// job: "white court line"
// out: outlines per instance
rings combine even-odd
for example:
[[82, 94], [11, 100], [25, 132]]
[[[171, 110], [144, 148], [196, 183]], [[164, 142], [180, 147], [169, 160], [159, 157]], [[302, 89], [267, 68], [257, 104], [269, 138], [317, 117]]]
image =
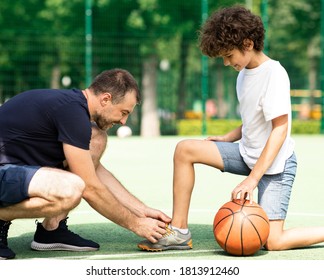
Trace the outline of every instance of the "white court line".
[[288, 211], [288, 217], [289, 215], [294, 216], [307, 216], [320, 217], [324, 217], [324, 213], [309, 213], [295, 212], [289, 213]]
[[[152, 254], [149, 252], [139, 252], [137, 253], [113, 254], [105, 254], [85, 256], [73, 256], [55, 257], [49, 259], [65, 259], [76, 260], [80, 259], [85, 260], [97, 260], [120, 259], [150, 259]], [[222, 251], [222, 249], [216, 249], [204, 250], [187, 250], [181, 251], [182, 255], [188, 254], [189, 255], [207, 253]], [[311, 213], [293, 212], [288, 214], [292, 216], [307, 216], [320, 217], [324, 217], [324, 212], [323, 214], [317, 213]], [[164, 251], [160, 252], [154, 253], [154, 256], [158, 258], [161, 257], [166, 257], [174, 255], [179, 254], [179, 251]], [[86, 215], [93, 214], [97, 214], [97, 212], [89, 210], [76, 210], [72, 213], [77, 214]], [[196, 213], [209, 213], [213, 214], [215, 210], [207, 209], [192, 209], [189, 211]], [[166, 211], [163, 208], [162, 211]]]
[[[50, 259], [74, 259], [93, 260], [97, 260], [116, 259], [135, 258], [144, 259], [148, 258], [149, 259], [154, 259], [151, 252], [138, 252], [140, 253], [120, 254], [105, 254], [88, 256], [82, 255], [84, 256], [73, 256], [55, 257]], [[209, 252], [223, 251], [222, 249], [218, 249], [216, 248], [212, 250], [183, 250], [181, 251], [181, 255], [186, 254], [193, 255], [191, 254], [211, 253]], [[170, 256], [174, 255], [179, 254], [180, 251], [169, 251], [165, 252], [157, 252], [152, 254], [157, 257]]]
[[[324, 217], [324, 213], [316, 213], [292, 212], [288, 212], [288, 216], [297, 216], [320, 217]], [[204, 213], [215, 214], [215, 209], [190, 209], [189, 212], [194, 213]], [[71, 213], [76, 214], [87, 215], [92, 214], [98, 214], [95, 210], [91, 211], [92, 210], [76, 210]], [[161, 209], [161, 211], [165, 212], [169, 211], [169, 209]]]

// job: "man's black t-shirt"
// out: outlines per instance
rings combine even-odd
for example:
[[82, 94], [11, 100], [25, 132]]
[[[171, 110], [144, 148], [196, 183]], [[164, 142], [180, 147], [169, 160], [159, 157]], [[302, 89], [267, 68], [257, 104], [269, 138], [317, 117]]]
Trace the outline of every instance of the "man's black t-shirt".
[[12, 98], [0, 107], [0, 164], [30, 165], [56, 167], [61, 168], [65, 159], [62, 143], [66, 143], [83, 149], [88, 150], [91, 137], [91, 123], [86, 99], [80, 90], [37, 89], [24, 92], [19, 94]]

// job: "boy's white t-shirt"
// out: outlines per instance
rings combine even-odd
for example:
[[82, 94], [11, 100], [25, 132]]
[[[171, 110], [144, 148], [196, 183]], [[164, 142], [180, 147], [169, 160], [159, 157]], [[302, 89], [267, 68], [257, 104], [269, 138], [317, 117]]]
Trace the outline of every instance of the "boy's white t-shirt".
[[290, 90], [290, 83], [288, 75], [286, 71], [278, 61], [268, 60], [257, 67], [252, 69], [243, 68], [238, 75], [236, 87], [242, 121], [242, 137], [239, 143], [240, 152], [246, 164], [252, 169], [260, 156], [264, 148], [272, 130], [272, 124], [271, 120], [282, 115], [288, 114], [288, 131], [287, 136], [276, 158], [265, 174], [277, 174], [284, 170], [285, 161], [292, 155], [294, 148], [294, 141], [290, 138], [291, 126], [291, 113]]

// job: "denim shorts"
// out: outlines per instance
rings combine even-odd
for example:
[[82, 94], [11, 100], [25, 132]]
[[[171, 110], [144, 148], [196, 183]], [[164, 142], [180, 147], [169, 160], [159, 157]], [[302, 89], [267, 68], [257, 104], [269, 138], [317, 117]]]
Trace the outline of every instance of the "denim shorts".
[[28, 191], [29, 184], [36, 171], [41, 167], [37, 166], [21, 166], [8, 164], [0, 166], [0, 207], [3, 207], [11, 205], [16, 204], [28, 198], [29, 198]]
[[[286, 160], [284, 172], [272, 175], [264, 175], [259, 182], [258, 187], [258, 202], [267, 214], [270, 220], [282, 220], [286, 218], [291, 192], [297, 169], [297, 159], [294, 153]], [[239, 143], [221, 142], [215, 142], [222, 157], [224, 165], [224, 172], [227, 172], [240, 175], [248, 175], [251, 171], [249, 167], [245, 163], [239, 151]]]

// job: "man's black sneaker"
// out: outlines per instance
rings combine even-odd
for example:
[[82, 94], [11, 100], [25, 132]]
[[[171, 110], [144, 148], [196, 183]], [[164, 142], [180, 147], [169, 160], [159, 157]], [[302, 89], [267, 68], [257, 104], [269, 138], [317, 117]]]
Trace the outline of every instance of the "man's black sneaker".
[[45, 230], [41, 223], [37, 223], [37, 228], [34, 237], [34, 241], [32, 241], [31, 246], [32, 250], [45, 251], [53, 251], [57, 250], [70, 251], [93, 251], [98, 250], [100, 246], [96, 243], [90, 240], [85, 239], [74, 233], [68, 229], [67, 222], [67, 218], [59, 222], [59, 226], [56, 230], [50, 231]]
[[8, 247], [7, 237], [8, 235], [8, 231], [11, 224], [11, 222], [0, 220], [0, 259], [12, 259], [15, 257], [15, 253]]

